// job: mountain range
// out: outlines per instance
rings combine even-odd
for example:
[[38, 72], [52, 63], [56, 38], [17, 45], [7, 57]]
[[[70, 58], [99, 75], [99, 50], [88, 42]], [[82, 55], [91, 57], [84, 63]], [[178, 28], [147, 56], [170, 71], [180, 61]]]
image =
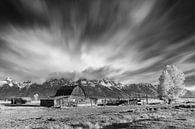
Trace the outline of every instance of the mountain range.
[[[57, 90], [62, 87], [67, 86], [72, 86], [79, 85], [93, 87], [102, 87], [102, 86], [110, 89], [111, 90], [116, 91], [120, 94], [122, 93], [127, 94], [130, 96], [138, 96], [142, 95], [144, 96], [146, 95], [152, 97], [156, 97], [157, 95], [157, 85], [148, 84], [148, 83], [131, 84], [127, 84], [125, 85], [121, 83], [112, 80], [106, 79], [98, 80], [94, 80], [80, 79], [76, 81], [74, 81], [62, 78], [58, 79], [49, 79], [42, 83], [43, 84], [32, 83], [31, 81], [27, 81], [22, 83], [18, 83], [9, 77], [4, 80], [5, 81], [0, 81], [0, 99], [4, 99], [12, 97], [29, 97], [33, 98], [36, 94], [40, 97], [38, 98], [43, 98], [55, 95]], [[192, 96], [192, 92], [188, 91], [186, 96]]]

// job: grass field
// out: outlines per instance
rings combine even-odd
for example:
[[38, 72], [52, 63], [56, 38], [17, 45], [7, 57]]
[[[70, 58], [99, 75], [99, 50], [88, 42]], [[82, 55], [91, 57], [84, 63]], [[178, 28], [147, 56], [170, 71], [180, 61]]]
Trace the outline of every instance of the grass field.
[[[107, 129], [195, 129], [195, 109], [191, 108], [179, 108], [177, 109], [169, 107], [165, 109], [159, 109], [164, 105], [146, 106], [129, 106], [95, 107], [77, 107], [58, 109], [54, 108], [34, 107], [22, 106], [16, 107], [0, 105], [0, 128], [3, 129], [77, 129], [75, 128], [82, 129], [100, 129], [98, 128]], [[151, 107], [156, 110], [150, 110]]]

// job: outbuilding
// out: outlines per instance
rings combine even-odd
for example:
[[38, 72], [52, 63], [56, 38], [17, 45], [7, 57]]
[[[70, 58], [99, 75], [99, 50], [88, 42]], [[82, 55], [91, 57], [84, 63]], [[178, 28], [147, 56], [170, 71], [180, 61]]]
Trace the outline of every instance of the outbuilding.
[[26, 104], [27, 102], [31, 102], [31, 98], [29, 97], [12, 97], [11, 99], [10, 97], [11, 104], [19, 105], [18, 104], [20, 105], [21, 104]]

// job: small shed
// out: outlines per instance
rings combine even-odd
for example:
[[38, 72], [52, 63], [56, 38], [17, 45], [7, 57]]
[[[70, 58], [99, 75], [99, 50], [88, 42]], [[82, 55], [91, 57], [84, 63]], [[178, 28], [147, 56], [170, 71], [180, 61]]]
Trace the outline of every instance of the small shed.
[[31, 98], [29, 97], [12, 97], [11, 99], [10, 97], [11, 104], [26, 104], [27, 102], [31, 102]]
[[55, 99], [53, 98], [43, 98], [41, 99], [40, 100], [40, 106], [49, 107], [55, 106], [54, 105], [54, 103]]

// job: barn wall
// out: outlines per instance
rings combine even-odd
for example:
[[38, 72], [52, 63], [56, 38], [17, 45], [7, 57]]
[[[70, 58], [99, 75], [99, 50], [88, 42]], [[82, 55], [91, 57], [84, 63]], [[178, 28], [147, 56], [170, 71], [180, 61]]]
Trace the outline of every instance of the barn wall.
[[82, 100], [77, 102], [77, 106], [95, 106], [97, 104], [97, 100], [93, 99], [86, 98]]
[[68, 99], [69, 98], [66, 97], [62, 98], [56, 99], [54, 103], [56, 104], [53, 106], [58, 107], [64, 107], [68, 106]]
[[83, 97], [71, 96], [67, 97], [64, 97], [55, 99], [54, 102], [54, 107], [66, 107], [81, 106], [93, 106], [97, 104], [97, 101], [95, 99], [91, 99]]

